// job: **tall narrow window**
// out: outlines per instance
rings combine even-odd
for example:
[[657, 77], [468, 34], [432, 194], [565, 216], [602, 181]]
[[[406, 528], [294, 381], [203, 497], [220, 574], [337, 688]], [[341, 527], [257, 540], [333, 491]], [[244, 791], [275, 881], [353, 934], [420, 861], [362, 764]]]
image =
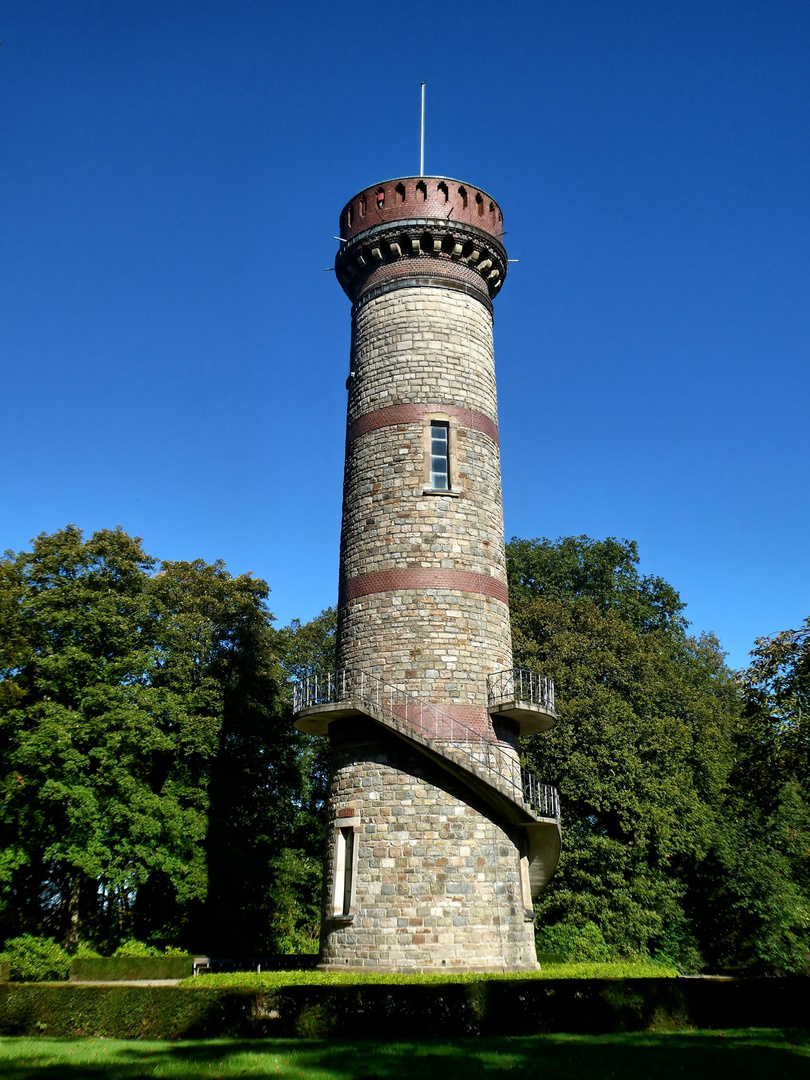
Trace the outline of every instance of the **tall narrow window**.
[[528, 852], [528, 846], [524, 838], [519, 845], [519, 870], [521, 891], [524, 913], [524, 921], [534, 921], [533, 903], [531, 893], [531, 885]]
[[333, 875], [333, 894], [332, 917], [339, 919], [351, 919], [353, 911], [353, 896], [357, 859], [355, 831], [353, 826], [341, 826], [335, 830], [335, 857]]
[[343, 888], [343, 901], [341, 914], [348, 917], [351, 908], [354, 860], [354, 842], [355, 840], [354, 831], [351, 827], [350, 829], [340, 830], [344, 833], [345, 854], [345, 858]]
[[432, 421], [430, 432], [430, 486], [435, 490], [449, 490], [450, 486], [449, 451], [449, 423], [441, 421]]

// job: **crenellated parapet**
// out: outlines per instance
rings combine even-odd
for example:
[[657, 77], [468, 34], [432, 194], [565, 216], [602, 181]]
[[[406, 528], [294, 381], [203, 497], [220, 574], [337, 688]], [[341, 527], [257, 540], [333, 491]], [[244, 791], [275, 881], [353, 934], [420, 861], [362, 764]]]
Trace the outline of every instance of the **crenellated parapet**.
[[[341, 216], [341, 246], [336, 256], [335, 267], [339, 283], [354, 302], [368, 293], [402, 282], [426, 281], [471, 292], [488, 304], [500, 288], [507, 273], [507, 258], [502, 242], [502, 214], [494, 201], [479, 191], [442, 178], [409, 178], [366, 189], [348, 203]], [[456, 202], [445, 202], [445, 191], [449, 200], [451, 191], [455, 193]], [[425, 199], [420, 196], [420, 185], [425, 189]], [[404, 194], [400, 202], [397, 192], [400, 187]], [[458, 192], [463, 192], [466, 205], [461, 200]]]
[[434, 218], [473, 225], [499, 239], [503, 233], [503, 220], [500, 207], [486, 192], [471, 185], [445, 177], [421, 177], [398, 178], [371, 186], [357, 193], [342, 210], [339, 220], [342, 238], [350, 240], [373, 225], [410, 218]]

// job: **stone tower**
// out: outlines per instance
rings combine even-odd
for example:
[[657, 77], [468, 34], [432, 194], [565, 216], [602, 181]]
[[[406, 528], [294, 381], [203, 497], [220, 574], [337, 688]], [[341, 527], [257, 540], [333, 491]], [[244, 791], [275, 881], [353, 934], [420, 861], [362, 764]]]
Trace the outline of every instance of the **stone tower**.
[[513, 669], [506, 574], [493, 345], [493, 302], [507, 271], [501, 210], [486, 192], [447, 178], [410, 176], [361, 190], [342, 210], [335, 274], [353, 304], [338, 613], [338, 669], [299, 684], [295, 704], [298, 729], [330, 736], [331, 778], [321, 961], [327, 967], [402, 970], [508, 970], [536, 968], [531, 903], [556, 868], [560, 845], [558, 794], [519, 766], [518, 734], [545, 730], [556, 722], [552, 684], [534, 673]]

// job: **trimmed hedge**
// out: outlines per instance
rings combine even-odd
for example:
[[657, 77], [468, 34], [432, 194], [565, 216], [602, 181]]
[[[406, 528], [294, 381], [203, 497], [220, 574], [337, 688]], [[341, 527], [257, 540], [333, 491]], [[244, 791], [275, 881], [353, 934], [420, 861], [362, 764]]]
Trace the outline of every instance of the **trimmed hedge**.
[[193, 969], [193, 958], [190, 954], [183, 956], [156, 956], [93, 958], [74, 959], [70, 966], [70, 981], [160, 980], [171, 979], [183, 979], [191, 976]]
[[403, 1038], [515, 1035], [681, 1030], [685, 1028], [806, 1027], [806, 979], [793, 978], [729, 981], [690, 979], [594, 980], [495, 980], [466, 983], [395, 985], [288, 986], [267, 992], [233, 989], [192, 989], [179, 987], [75, 986], [68, 984], [0, 984], [0, 1036], [99, 1036], [123, 1038], [280, 1037]]

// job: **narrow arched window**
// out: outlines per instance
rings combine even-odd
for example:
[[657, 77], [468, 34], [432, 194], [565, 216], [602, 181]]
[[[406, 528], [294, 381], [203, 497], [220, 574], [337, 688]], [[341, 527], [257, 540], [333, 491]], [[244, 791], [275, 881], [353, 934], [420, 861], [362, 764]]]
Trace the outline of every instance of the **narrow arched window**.
[[359, 212], [361, 218], [365, 216], [367, 204], [366, 203], [366, 195], [362, 194], [359, 199]]
[[405, 202], [405, 198], [406, 194], [404, 184], [400, 183], [397, 184], [395, 189], [396, 197], [396, 201], [401, 204]]
[[346, 209], [346, 222], [347, 228], [351, 228], [352, 224], [353, 216], [353, 209], [351, 204], [349, 204]]
[[381, 188], [377, 190], [376, 197], [376, 202], [378, 209], [382, 209], [385, 204], [385, 190]]
[[462, 206], [465, 210], [467, 207], [467, 190], [463, 187], [459, 187], [458, 192], [461, 198], [462, 202]]
[[444, 202], [447, 203], [449, 199], [449, 194], [447, 186], [443, 181], [438, 184], [438, 191]]
[[476, 196], [476, 200], [477, 212], [479, 216], [483, 216], [484, 210], [484, 202], [483, 198], [479, 192]]
[[426, 201], [427, 191], [426, 186], [423, 181], [419, 181], [416, 186], [417, 198], [422, 201]]

